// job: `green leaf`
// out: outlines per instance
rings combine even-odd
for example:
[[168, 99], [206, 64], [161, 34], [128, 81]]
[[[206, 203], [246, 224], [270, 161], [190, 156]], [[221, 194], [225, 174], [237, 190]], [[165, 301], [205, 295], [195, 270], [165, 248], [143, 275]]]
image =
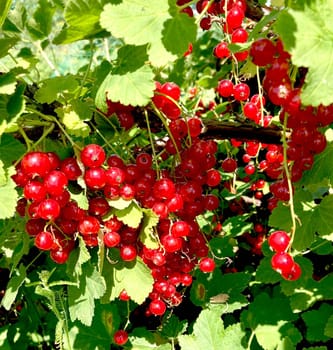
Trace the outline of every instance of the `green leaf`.
[[78, 206], [82, 209], [87, 210], [89, 208], [89, 204], [88, 199], [84, 191], [81, 191], [81, 192], [77, 194], [75, 193], [71, 193], [71, 198], [77, 202]]
[[155, 89], [154, 76], [152, 69], [149, 66], [145, 65], [132, 72], [128, 72], [124, 74], [109, 74], [102, 83], [96, 95], [96, 106], [105, 112], [107, 111], [106, 98], [112, 101], [119, 102], [124, 105], [141, 106], [147, 105], [150, 101], [153, 95]]
[[154, 235], [154, 229], [157, 225], [159, 221], [159, 217], [150, 209], [142, 209], [143, 213], [143, 218], [140, 232], [139, 237], [139, 239], [147, 248], [152, 249], [157, 249], [159, 246], [158, 241], [157, 241], [155, 236]]
[[246, 221], [249, 218], [250, 214], [246, 214], [244, 215], [239, 215], [231, 217], [227, 219], [223, 222], [223, 232], [224, 230], [226, 236], [230, 236], [234, 237], [239, 236], [253, 228], [253, 223], [250, 223]]
[[101, 26], [111, 33], [115, 37], [123, 39], [126, 44], [139, 45], [149, 44], [149, 58], [153, 65], [158, 66], [162, 66], [173, 60], [173, 56], [165, 48], [162, 42], [162, 32], [164, 28], [164, 22], [170, 18], [169, 7], [168, 0], [159, 0], [161, 1], [148, 0], [144, 2], [136, 0], [124, 0], [121, 4], [117, 5], [107, 4], [101, 14], [100, 20]]
[[90, 260], [91, 258], [90, 254], [84, 241], [82, 237], [80, 235], [78, 236], [79, 246], [72, 252], [71, 252], [67, 265], [67, 275], [70, 276], [76, 276], [78, 277], [82, 275], [82, 265]]
[[16, 88], [17, 81], [16, 80], [16, 75], [11, 72], [7, 73], [0, 75], [0, 94], [7, 94], [9, 95], [14, 93]]
[[30, 17], [27, 24], [27, 28], [31, 36], [36, 40], [41, 40], [48, 36], [51, 32], [52, 28], [52, 21], [54, 13], [55, 13], [56, 7], [51, 4], [48, 0], [39, 0], [38, 5], [32, 17]]
[[103, 31], [99, 24], [99, 18], [106, 0], [87, 1], [89, 0], [70, 0], [66, 2], [64, 14], [67, 25], [59, 34], [53, 41], [56, 44], [66, 44], [93, 36]]
[[221, 317], [221, 312], [219, 308], [208, 309], [202, 310], [195, 322], [193, 328], [193, 335], [182, 335], [178, 337], [179, 343], [182, 350], [200, 350], [204, 349], [215, 350], [221, 350], [221, 343], [224, 337], [224, 328], [223, 323]]
[[66, 76], [56, 77], [48, 79], [43, 81], [40, 87], [35, 94], [35, 98], [38, 102], [43, 103], [47, 103], [49, 104], [57, 100], [59, 101], [63, 101], [65, 95], [69, 93], [73, 93], [79, 86], [77, 81], [71, 74]]
[[180, 320], [177, 316], [173, 314], [173, 315], [167, 317], [165, 321], [162, 324], [162, 328], [161, 333], [164, 337], [171, 338], [175, 338], [179, 335], [185, 332], [185, 331], [187, 327], [187, 321], [185, 320]]
[[73, 322], [77, 320], [81, 321], [84, 325], [89, 326], [92, 324], [92, 320], [94, 315], [95, 305], [95, 299], [102, 297], [106, 290], [104, 278], [101, 276], [94, 266], [85, 264], [87, 265], [83, 265], [83, 269], [84, 273], [80, 276], [79, 285], [78, 287], [72, 285], [68, 286], [68, 297], [69, 309], [70, 317]]
[[239, 302], [243, 304], [243, 306], [247, 304], [247, 301], [245, 297], [242, 293], [245, 288], [247, 287], [250, 280], [250, 275], [244, 272], [231, 273], [227, 274], [223, 274], [219, 269], [215, 269], [212, 274], [206, 274], [199, 271], [196, 274], [196, 278], [192, 285], [190, 293], [192, 302], [196, 305], [201, 306], [205, 305], [210, 302], [215, 303], [218, 299], [216, 296], [224, 295], [227, 302], [231, 304], [234, 302]]
[[[194, 18], [187, 15], [183, 13], [178, 13], [173, 17], [165, 21], [164, 26], [162, 33], [163, 36], [162, 41], [166, 49], [173, 54], [180, 56], [184, 54], [187, 50], [190, 43], [195, 42], [196, 38], [197, 25], [195, 23]], [[177, 38], [177, 40], [174, 39]]]
[[[137, 70], [143, 66], [148, 60], [147, 45], [143, 45], [139, 46], [135, 45], [124, 45], [118, 50], [117, 57], [117, 65], [113, 71], [113, 74], [118, 74], [120, 75], [125, 74], [128, 72], [133, 72]], [[132, 58], [135, 57], [135, 59]]]
[[[317, 219], [320, 209], [313, 201], [311, 193], [302, 189], [298, 189], [294, 196], [294, 206], [295, 212], [299, 220], [296, 221], [297, 225], [295, 237], [293, 243], [293, 247], [298, 250], [302, 250], [311, 246], [315, 238], [315, 233], [320, 231], [326, 232], [328, 223], [326, 222], [321, 223]], [[289, 206], [282, 203], [279, 203], [270, 216], [269, 221], [269, 225], [277, 229], [281, 229], [289, 232], [292, 225], [290, 210]], [[323, 207], [321, 214], [326, 218], [325, 207]]]
[[5, 132], [12, 132], [17, 131], [18, 127], [16, 123], [21, 114], [24, 112], [25, 106], [24, 92], [25, 88], [25, 84], [17, 84], [15, 92], [11, 95], [0, 95], [0, 136]]
[[324, 335], [332, 339], [333, 337], [333, 315], [331, 315], [328, 319], [326, 324], [325, 327], [324, 331]]
[[312, 342], [321, 341], [326, 341], [330, 339], [325, 333], [325, 328], [329, 319], [333, 313], [333, 306], [326, 303], [320, 305], [319, 310], [313, 310], [305, 312], [301, 316], [305, 323], [307, 328], [306, 331], [306, 339]]
[[114, 300], [119, 297], [120, 292], [125, 289], [133, 301], [139, 304], [142, 304], [152, 289], [153, 283], [153, 279], [150, 271], [140, 258], [137, 258], [135, 262], [128, 264], [121, 264], [121, 266], [113, 266], [107, 261], [105, 260], [103, 272], [107, 285], [107, 289], [102, 301], [106, 303]]
[[9, 325], [5, 326], [2, 326], [0, 330], [0, 346], [2, 350], [12, 350], [12, 347], [10, 345], [9, 340], [8, 342], [9, 334], [8, 336]]
[[68, 133], [75, 136], [84, 138], [89, 136], [91, 130], [89, 126], [85, 121], [90, 120], [85, 117], [87, 117], [86, 113], [80, 114], [75, 110], [74, 110], [72, 105], [68, 105], [61, 108], [56, 108], [56, 112], [65, 126]]
[[285, 324], [285, 321], [278, 321], [276, 325], [258, 325], [255, 330], [255, 334], [258, 342], [265, 350], [274, 350], [280, 344], [281, 340], [281, 335], [280, 330], [281, 326]]
[[5, 167], [9, 167], [13, 162], [14, 161], [18, 160], [25, 152], [25, 148], [23, 144], [10, 134], [3, 134], [0, 139], [0, 151], [1, 157], [0, 155], [1, 160], [4, 164]]
[[[15, 37], [2, 37], [4, 38], [0, 38], [0, 58], [6, 56], [11, 48], [17, 43], [19, 39]], [[0, 12], [1, 14], [1, 9]]]
[[2, 299], [1, 304], [7, 311], [10, 309], [15, 300], [18, 293], [19, 289], [23, 283], [26, 277], [26, 269], [22, 263], [16, 271], [15, 270], [15, 275], [10, 279], [6, 288], [5, 294]]
[[[248, 310], [244, 310], [241, 316], [241, 320], [245, 327], [255, 330], [258, 325], [271, 325], [275, 326], [279, 324], [280, 326], [282, 325], [281, 321], [284, 321], [283, 324], [295, 320], [297, 317], [292, 311], [289, 304], [288, 298], [282, 295], [277, 295], [271, 296], [264, 292], [263, 292], [255, 296], [257, 297], [249, 304]], [[269, 309], [269, 312], [266, 311]]]
[[132, 201], [130, 205], [124, 209], [117, 209], [113, 210], [113, 214], [122, 222], [130, 227], [134, 228], [138, 228], [140, 224], [143, 217], [143, 212], [141, 208], [133, 201]]
[[242, 340], [245, 336], [245, 332], [243, 331], [240, 323], [236, 323], [226, 328], [224, 331], [223, 337], [221, 341], [221, 349], [227, 349], [240, 350], [244, 349], [244, 345], [242, 344]]
[[[120, 324], [119, 310], [113, 305], [101, 305], [96, 301], [95, 314], [91, 326], [85, 326], [78, 322], [75, 322], [70, 329], [69, 334], [69, 339], [64, 336], [64, 349], [96, 350], [100, 350], [109, 349], [112, 342], [112, 334], [114, 330], [119, 328]], [[70, 345], [68, 344], [68, 340], [70, 341]]]
[[328, 179], [333, 184], [333, 165], [330, 159], [333, 159], [333, 143], [328, 143], [328, 144], [323, 152], [315, 156], [314, 164], [311, 169], [304, 172], [301, 180], [300, 185], [306, 187], [315, 184], [321, 184], [324, 179]]
[[16, 190], [16, 185], [14, 181], [10, 178], [7, 178], [7, 182], [4, 184], [0, 185], [0, 219], [6, 219], [11, 217], [15, 214], [18, 197], [18, 194]]
[[134, 337], [130, 336], [131, 348], [131, 350], [172, 350], [172, 348], [171, 344], [166, 343], [166, 344], [157, 345], [156, 342], [151, 342], [146, 339], [147, 338], [138, 337]]
[[[11, 6], [12, 0], [5, 0], [0, 2], [0, 28], [1, 28], [9, 11]], [[1, 43], [0, 46], [1, 48]]]
[[120, 210], [127, 208], [132, 204], [132, 200], [126, 200], [121, 197], [120, 198], [112, 200], [108, 200], [110, 207]]
[[330, 105], [333, 101], [333, 83], [331, 77], [333, 73], [333, 27], [331, 19], [331, 13], [333, 6], [333, 0], [315, 0], [305, 4], [303, 10], [298, 10], [288, 9], [288, 11], [283, 11], [279, 16], [275, 28], [281, 36], [286, 48], [292, 54], [292, 61], [296, 66], [309, 68], [302, 91], [301, 98], [303, 103], [307, 105], [318, 106], [319, 104]]

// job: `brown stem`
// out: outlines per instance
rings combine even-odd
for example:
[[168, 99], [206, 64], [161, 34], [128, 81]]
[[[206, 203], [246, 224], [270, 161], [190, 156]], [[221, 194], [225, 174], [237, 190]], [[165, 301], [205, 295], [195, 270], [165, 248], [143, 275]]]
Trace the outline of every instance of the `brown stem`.
[[281, 129], [275, 126], [263, 127], [255, 127], [252, 125], [247, 125], [242, 123], [230, 122], [221, 122], [210, 120], [204, 121], [205, 131], [201, 134], [201, 138], [206, 139], [229, 139], [234, 138], [238, 140], [255, 140], [263, 143], [272, 144], [281, 144], [282, 133]]

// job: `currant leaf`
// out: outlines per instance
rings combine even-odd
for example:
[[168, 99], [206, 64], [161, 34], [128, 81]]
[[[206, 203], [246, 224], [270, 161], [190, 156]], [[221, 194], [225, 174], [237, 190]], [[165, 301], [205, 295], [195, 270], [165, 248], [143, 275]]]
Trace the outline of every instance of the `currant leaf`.
[[51, 103], [57, 100], [64, 102], [64, 95], [69, 93], [73, 93], [73, 91], [79, 87], [78, 81], [71, 75], [56, 77], [48, 79], [43, 81], [41, 85], [35, 94], [36, 100], [41, 103]]
[[67, 25], [56, 37], [53, 42], [56, 44], [66, 44], [74, 42], [88, 37], [96, 34], [103, 31], [99, 24], [99, 18], [101, 13], [103, 9], [103, 5], [107, 2], [103, 0], [92, 1], [94, 2], [83, 0], [71, 0], [66, 2], [65, 10], [64, 14]]
[[115, 209], [113, 212], [116, 217], [125, 224], [133, 228], [138, 228], [140, 224], [143, 217], [143, 212], [141, 208], [134, 202], [130, 202], [132, 203], [127, 207], [123, 209]]
[[196, 320], [193, 327], [193, 334], [189, 335], [182, 335], [178, 337], [181, 349], [186, 350], [193, 350], [206, 349], [217, 350], [221, 349], [221, 343], [224, 337], [224, 331], [225, 333], [223, 322], [221, 319], [221, 306], [217, 307], [214, 307], [207, 309], [202, 310], [200, 314]]
[[331, 19], [331, 10], [333, 5], [333, 1], [315, 0], [305, 4], [302, 10], [290, 9], [281, 12], [278, 18], [275, 28], [281, 36], [287, 50], [291, 53], [292, 61], [296, 66], [309, 68], [301, 94], [302, 102], [306, 105], [318, 106], [320, 104], [327, 105], [333, 103], [333, 83], [331, 77], [333, 73], [333, 65], [328, 62], [332, 62], [333, 54], [333, 27]]
[[103, 296], [106, 290], [105, 281], [103, 277], [99, 273], [96, 268], [90, 264], [84, 264], [83, 269], [84, 273], [80, 277], [78, 286], [74, 286], [72, 285], [68, 286], [68, 297], [69, 309], [70, 317], [73, 322], [77, 320], [81, 321], [84, 325], [89, 326], [92, 324], [92, 320], [94, 315], [95, 304], [95, 300]]
[[119, 102], [124, 105], [141, 106], [147, 105], [152, 97], [155, 86], [153, 79], [154, 79], [154, 74], [152, 70], [149, 66], [145, 65], [132, 72], [130, 71], [124, 74], [114, 74], [112, 73], [108, 74], [98, 90], [95, 101], [98, 108], [105, 112], [107, 111], [106, 98], [114, 102]]
[[159, 245], [158, 242], [154, 236], [153, 230], [157, 225], [159, 221], [158, 217], [152, 210], [148, 209], [143, 209], [144, 217], [143, 215], [142, 226], [139, 237], [140, 240], [147, 248], [152, 249], [157, 249]]
[[[149, 44], [149, 57], [153, 65], [158, 66], [162, 66], [174, 59], [173, 55], [166, 50], [162, 42], [162, 33], [165, 21], [170, 19], [169, 5], [167, 0], [156, 1], [150, 0], [143, 3], [136, 0], [124, 0], [121, 4], [117, 5], [107, 4], [101, 14], [100, 21], [102, 27], [111, 32], [113, 36], [123, 39], [126, 44], [141, 45]], [[127, 11], [130, 7], [131, 11]]]
[[[143, 303], [152, 289], [153, 283], [153, 279], [148, 268], [138, 256], [136, 261], [122, 265], [120, 269], [116, 266], [112, 266], [109, 262], [105, 261], [104, 265], [103, 274], [106, 278], [107, 288], [106, 292], [102, 301], [107, 303], [114, 300], [119, 297], [119, 294], [125, 289], [127, 293], [133, 301], [139, 304]], [[109, 277], [113, 275], [113, 279]], [[140, 289], [136, 287], [140, 285]]]

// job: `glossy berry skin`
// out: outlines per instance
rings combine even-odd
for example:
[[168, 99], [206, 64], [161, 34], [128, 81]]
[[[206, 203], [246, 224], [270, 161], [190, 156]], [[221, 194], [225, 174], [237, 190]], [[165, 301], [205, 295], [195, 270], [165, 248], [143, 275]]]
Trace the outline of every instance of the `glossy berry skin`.
[[238, 101], [245, 101], [249, 98], [250, 94], [250, 89], [248, 85], [244, 83], [239, 83], [234, 86], [233, 91], [234, 98]]
[[69, 257], [69, 251], [66, 249], [57, 249], [55, 250], [51, 250], [50, 253], [50, 257], [52, 260], [58, 264], [65, 264]]
[[109, 231], [105, 233], [103, 239], [105, 246], [111, 248], [117, 246], [120, 242], [121, 238], [118, 232], [114, 231]]
[[163, 178], [157, 181], [156, 181], [153, 187], [153, 194], [155, 198], [160, 199], [169, 199], [173, 197], [176, 191], [175, 185], [172, 180], [165, 178]]
[[78, 229], [82, 236], [91, 235], [97, 235], [100, 228], [100, 225], [99, 221], [96, 217], [92, 216], [86, 216], [86, 217], [80, 220], [78, 225]]
[[45, 220], [54, 220], [59, 216], [60, 212], [60, 207], [59, 203], [55, 200], [51, 198], [47, 198], [40, 202], [37, 211], [37, 213], [39, 217]]
[[199, 269], [204, 273], [209, 273], [213, 271], [214, 271], [216, 264], [215, 266], [215, 261], [211, 258], [208, 257], [201, 259], [199, 263]]
[[136, 256], [137, 256], [137, 252], [136, 248], [132, 245], [122, 245], [120, 249], [120, 256], [123, 261], [127, 261], [127, 262], [135, 260]]
[[217, 88], [217, 90], [220, 96], [225, 97], [229, 97], [233, 94], [233, 90], [234, 86], [231, 80], [227, 79], [220, 80]]
[[49, 158], [46, 153], [35, 151], [37, 152], [30, 152], [25, 155], [22, 159], [21, 164], [21, 168], [24, 173], [31, 178], [35, 176], [37, 176], [44, 177], [51, 169], [51, 163]]
[[294, 281], [300, 278], [302, 271], [300, 266], [298, 263], [294, 262], [294, 263], [289, 271], [281, 274], [283, 278], [289, 281]]
[[274, 254], [271, 260], [271, 264], [273, 269], [280, 273], [284, 275], [288, 275], [292, 268], [294, 264], [293, 257], [292, 259], [291, 255], [285, 252], [279, 252], [275, 254]]
[[113, 337], [114, 343], [121, 346], [127, 343], [128, 339], [128, 333], [124, 330], [119, 330], [117, 331], [116, 331]]
[[34, 243], [37, 248], [41, 250], [51, 250], [54, 245], [54, 238], [52, 233], [47, 231], [41, 231], [35, 236], [35, 240]]
[[44, 184], [45, 188], [49, 194], [56, 196], [61, 194], [64, 190], [68, 183], [68, 180], [66, 174], [62, 172], [57, 170], [53, 170], [47, 174], [44, 180]]
[[86, 146], [82, 149], [81, 156], [81, 160], [85, 167], [90, 167], [88, 168], [95, 167], [100, 167], [104, 162], [106, 158], [106, 155], [104, 150], [100, 145], [94, 144], [90, 144]]
[[165, 313], [166, 309], [166, 305], [165, 302], [159, 299], [158, 299], [151, 301], [151, 303], [149, 305], [149, 310], [151, 313], [152, 314], [156, 316], [161, 316]]
[[237, 168], [237, 163], [235, 159], [231, 158], [228, 158], [224, 159], [221, 165], [222, 169], [226, 172], [234, 172]]
[[288, 247], [290, 242], [290, 238], [288, 234], [284, 231], [276, 231], [272, 233], [271, 234], [268, 238], [268, 243], [271, 249], [275, 251], [276, 252], [284, 252]]
[[270, 40], [266, 38], [260, 38], [253, 42], [250, 49], [250, 55], [254, 64], [262, 67], [272, 63], [274, 59], [274, 57], [277, 51], [276, 47], [271, 40]]

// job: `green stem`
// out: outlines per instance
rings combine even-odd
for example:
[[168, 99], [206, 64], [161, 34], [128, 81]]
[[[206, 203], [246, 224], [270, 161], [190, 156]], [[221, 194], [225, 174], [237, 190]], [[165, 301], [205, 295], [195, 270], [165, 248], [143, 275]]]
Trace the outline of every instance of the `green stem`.
[[156, 108], [155, 104], [152, 104], [154, 110], [157, 115], [161, 121], [167, 132], [169, 136], [175, 147], [178, 160], [179, 161], [181, 161], [181, 158], [179, 150], [175, 139], [172, 134], [166, 121], [166, 117], [164, 117], [157, 107]]
[[206, 14], [209, 8], [214, 1], [215, 0], [210, 0], [206, 5], [202, 11], [197, 18], [195, 22], [197, 24], [199, 24], [202, 19]]
[[246, 350], [250, 350], [251, 349], [251, 345], [255, 335], [254, 331], [252, 331], [248, 342], [248, 346], [247, 346]]
[[84, 86], [87, 80], [88, 75], [91, 69], [92, 64], [94, 55], [93, 48], [93, 43], [91, 39], [90, 41], [90, 49], [91, 53], [87, 69], [86, 70], [81, 83], [80, 88], [77, 94], [77, 98], [79, 98], [80, 97]]
[[282, 137], [283, 153], [283, 166], [285, 174], [287, 181], [289, 193], [289, 206], [292, 223], [292, 226], [290, 230], [290, 235], [291, 241], [290, 239], [289, 249], [291, 248], [295, 233], [296, 229], [296, 226], [297, 216], [295, 212], [294, 203], [293, 188], [292, 184], [290, 171], [288, 166], [287, 149], [288, 148], [287, 141], [287, 128], [288, 114], [286, 113], [284, 118], [283, 129]]
[[59, 128], [66, 137], [73, 147], [77, 147], [75, 143], [65, 130], [60, 122], [54, 116], [46, 115], [39, 111], [29, 107], [25, 110], [31, 113], [33, 113], [37, 115], [43, 119], [51, 122], [56, 123]]
[[144, 113], [147, 126], [148, 133], [151, 147], [152, 148], [153, 160], [155, 164], [158, 178], [159, 178], [159, 167], [158, 163], [157, 158], [154, 141], [153, 139], [153, 135], [151, 131], [148, 114], [147, 110], [145, 108]]
[[58, 69], [57, 68], [50, 59], [46, 53], [43, 49], [41, 45], [40, 41], [35, 41], [37, 42], [33, 42], [33, 43], [37, 49], [37, 50], [40, 54], [47, 64], [54, 72], [56, 76], [60, 76], [61, 75]]

